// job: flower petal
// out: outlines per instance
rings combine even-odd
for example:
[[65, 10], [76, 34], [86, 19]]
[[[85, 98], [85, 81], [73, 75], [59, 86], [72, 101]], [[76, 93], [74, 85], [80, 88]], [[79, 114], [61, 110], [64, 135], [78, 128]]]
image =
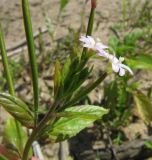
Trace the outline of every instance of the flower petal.
[[108, 58], [109, 54], [110, 53], [108, 53], [103, 50], [101, 50], [101, 51], [97, 53], [97, 55], [107, 58]]
[[130, 74], [133, 75], [133, 71], [127, 66], [123, 64], [120, 64], [120, 67], [126, 69], [128, 71], [129, 71]]
[[124, 61], [124, 57], [119, 57], [119, 61], [122, 62]]
[[119, 73], [119, 69], [120, 69], [118, 65], [113, 63], [112, 62], [112, 67], [113, 71], [117, 73], [118, 71]]
[[87, 42], [87, 38], [85, 36], [81, 36], [79, 40], [86, 43]]
[[95, 43], [96, 43], [94, 39], [90, 36], [85, 37], [87, 36], [81, 36], [79, 40], [84, 43], [83, 46], [84, 47], [89, 48], [95, 50]]
[[87, 36], [88, 40], [90, 44], [90, 45], [94, 47], [95, 45], [95, 41], [93, 37], [89, 36]]
[[105, 45], [100, 42], [97, 42], [95, 46], [96, 50], [101, 51], [99, 50], [107, 49], [109, 47]]
[[120, 67], [119, 74], [120, 76], [124, 76], [125, 74], [125, 69], [121, 68]]
[[83, 44], [83, 47], [87, 48], [91, 48], [90, 45], [86, 44]]
[[79, 40], [84, 43], [89, 45], [90, 44], [90, 40], [86, 37], [85, 36], [81, 36]]
[[119, 64], [119, 60], [117, 59], [118, 58], [113, 55], [110, 55], [110, 53], [108, 59], [112, 61], [112, 63], [119, 65], [117, 64]]

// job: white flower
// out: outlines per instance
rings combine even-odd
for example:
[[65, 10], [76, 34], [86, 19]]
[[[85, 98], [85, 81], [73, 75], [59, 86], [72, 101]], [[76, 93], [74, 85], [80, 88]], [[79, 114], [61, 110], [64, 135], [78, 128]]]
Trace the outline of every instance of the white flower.
[[97, 44], [96, 42], [95, 48], [97, 52], [97, 55], [102, 56], [106, 58], [108, 58], [109, 54], [110, 53], [108, 53], [103, 49], [105, 49], [109, 48], [105, 45], [99, 42]]
[[84, 43], [83, 46], [84, 47], [91, 49], [95, 50], [93, 49], [95, 49], [95, 45], [96, 43], [94, 39], [90, 36], [81, 36], [79, 40]]
[[112, 64], [112, 68], [114, 72], [119, 73], [120, 76], [124, 76], [127, 70], [132, 76], [133, 74], [133, 73], [131, 69], [127, 66], [123, 64], [122, 65], [122, 61], [125, 59], [121, 57], [118, 59], [114, 56], [112, 54], [109, 58], [109, 60], [110, 60]]
[[120, 57], [119, 59], [113, 55], [110, 54], [106, 51], [104, 50], [108, 48], [109, 47], [105, 45], [100, 42], [100, 39], [97, 39], [97, 42], [95, 41], [93, 37], [89, 36], [81, 36], [79, 40], [84, 43], [83, 46], [84, 47], [89, 48], [87, 49], [91, 49], [95, 51], [96, 51], [98, 56], [101, 56], [106, 58], [109, 59], [112, 64], [112, 68], [114, 72], [119, 73], [120, 76], [124, 76], [127, 70], [132, 76], [133, 74], [133, 73], [131, 69], [127, 66], [121, 63], [124, 61], [124, 58]]
[[93, 37], [89, 36], [81, 36], [79, 40], [84, 43], [83, 46], [84, 47], [91, 49], [96, 51], [97, 49], [100, 53], [101, 52], [105, 49], [108, 48], [107, 46], [101, 43], [99, 38], [97, 38], [97, 42], [95, 41]]
[[103, 51], [97, 52], [98, 57], [99, 56], [101, 56], [107, 58], [109, 57], [109, 53], [105, 52], [107, 51], [101, 50]]

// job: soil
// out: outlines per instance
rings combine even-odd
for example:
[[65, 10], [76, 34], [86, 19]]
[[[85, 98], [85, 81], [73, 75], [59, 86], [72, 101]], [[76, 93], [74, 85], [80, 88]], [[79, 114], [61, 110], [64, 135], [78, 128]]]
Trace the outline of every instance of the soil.
[[[12, 46], [17, 42], [21, 41], [25, 37], [23, 23], [21, 7], [21, 1], [11, 0], [12, 1], [6, 0], [1, 0], [0, 7], [0, 19], [4, 29], [5, 33], [5, 35], [6, 43], [8, 47]], [[98, 1], [97, 12], [96, 20], [97, 19], [101, 20], [100, 21], [100, 28], [101, 28], [98, 33], [96, 33], [97, 36], [101, 38], [103, 42], [106, 42], [108, 35], [109, 26], [120, 18], [119, 16], [121, 11], [121, 4], [119, 0], [100, 0], [102, 1]], [[57, 20], [57, 18], [59, 10], [59, 0], [29, 0], [31, 13], [32, 22], [33, 26], [33, 30], [36, 31], [40, 28], [43, 28], [45, 25], [45, 19], [42, 12], [46, 12], [49, 18], [55, 23]], [[66, 34], [67, 28], [67, 27], [71, 27], [76, 28], [80, 25], [80, 13], [82, 9], [84, 0], [76, 0], [78, 1], [71, 0], [65, 9], [62, 15], [62, 21], [61, 25], [65, 25], [62, 29], [64, 30], [63, 31], [59, 29], [57, 32], [58, 32], [58, 36], [62, 36]], [[89, 2], [86, 6], [86, 17], [88, 17], [88, 13], [90, 8]], [[87, 18], [86, 21], [87, 23]]]

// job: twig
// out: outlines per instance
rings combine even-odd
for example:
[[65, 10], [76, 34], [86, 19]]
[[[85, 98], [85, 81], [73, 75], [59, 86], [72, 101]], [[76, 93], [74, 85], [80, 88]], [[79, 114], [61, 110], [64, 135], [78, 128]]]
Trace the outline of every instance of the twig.
[[[121, 160], [141, 160], [146, 159], [152, 156], [152, 149], [146, 147], [145, 145], [145, 141], [149, 141], [152, 142], [152, 136], [149, 137], [145, 139], [139, 139], [126, 142], [119, 146], [113, 146], [113, 148], [115, 151], [118, 159]], [[72, 144], [74, 143], [75, 146], [74, 145], [72, 149], [71, 147], [71, 154], [76, 156], [77, 159], [86, 160], [91, 160], [96, 159], [96, 155], [97, 156], [103, 160], [113, 160], [113, 154], [109, 148], [104, 148], [96, 150], [92, 150], [92, 148], [87, 148], [89, 139], [86, 139], [87, 141], [88, 142], [84, 141], [83, 144], [78, 144], [75, 142], [79, 142], [78, 140], [83, 136], [88, 137], [85, 135], [80, 135], [80, 137], [78, 136], [73, 139], [74, 142], [69, 142]], [[83, 146], [84, 143], [86, 148], [84, 148], [84, 144]], [[78, 146], [78, 147], [74, 147], [76, 146]], [[85, 139], [84, 137], [83, 139]], [[82, 149], [83, 147], [83, 151]]]
[[59, 160], [67, 160], [68, 154], [68, 152], [67, 141], [63, 142], [60, 142], [59, 145], [59, 150], [58, 154]]
[[33, 153], [34, 151], [34, 156], [38, 158], [40, 160], [44, 160], [44, 158], [39, 144], [37, 141], [35, 141], [32, 143]]

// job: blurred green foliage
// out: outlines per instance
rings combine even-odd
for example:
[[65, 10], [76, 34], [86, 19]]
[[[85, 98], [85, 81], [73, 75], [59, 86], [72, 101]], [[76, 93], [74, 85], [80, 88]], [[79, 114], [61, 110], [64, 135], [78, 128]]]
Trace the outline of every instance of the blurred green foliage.
[[[131, 67], [134, 71], [134, 76], [136, 76], [136, 72], [143, 72], [143, 70], [148, 71], [152, 71], [152, 50], [151, 46], [152, 36], [152, 22], [151, 7], [150, 1], [146, 0], [142, 6], [141, 4], [141, 8], [140, 12], [134, 9], [136, 4], [133, 5], [129, 0], [123, 0], [122, 7], [123, 11], [122, 12], [123, 22], [121, 19], [120, 23], [114, 24], [111, 28], [114, 34], [114, 35], [110, 37], [108, 43], [110, 48], [110, 52], [118, 57], [125, 56], [125, 63]], [[113, 137], [113, 134], [111, 135], [115, 143], [122, 143], [123, 139], [120, 135], [121, 131], [121, 127], [125, 126], [132, 122], [134, 115], [132, 114], [133, 110], [133, 106], [137, 106], [139, 117], [143, 119], [145, 123], [149, 124], [151, 121], [151, 86], [146, 92], [148, 93], [143, 93], [139, 88], [144, 84], [139, 83], [132, 78], [133, 77], [127, 76], [122, 78], [117, 75], [115, 75], [113, 79], [105, 83], [104, 92], [104, 96], [101, 104], [106, 107], [110, 109], [110, 113], [104, 116], [104, 120], [106, 127], [113, 131], [117, 131], [116, 138]]]

